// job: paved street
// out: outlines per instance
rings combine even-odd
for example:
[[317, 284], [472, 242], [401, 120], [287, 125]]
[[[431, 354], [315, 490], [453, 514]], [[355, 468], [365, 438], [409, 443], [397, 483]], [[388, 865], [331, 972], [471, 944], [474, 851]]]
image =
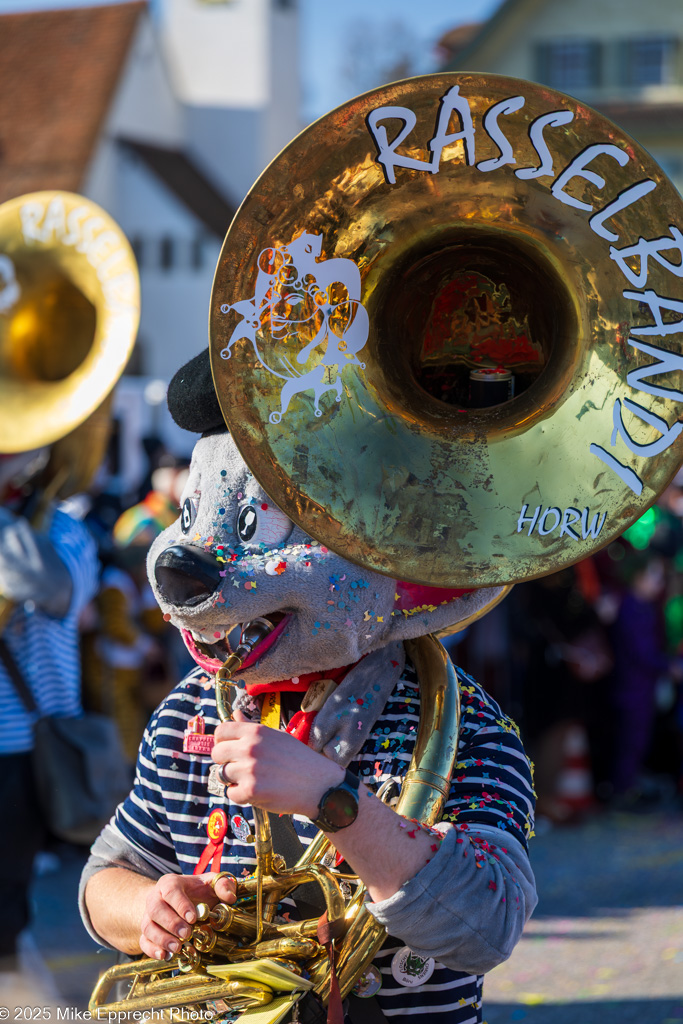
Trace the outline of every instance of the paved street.
[[527, 1024], [672, 1024], [683, 1021], [683, 814], [609, 815], [579, 827], [555, 829], [533, 839], [532, 852], [540, 896], [538, 907], [510, 961], [490, 973], [484, 984], [484, 1002], [488, 1024], [523, 1021]]
[[[551, 829], [533, 840], [532, 853], [540, 891], [540, 904], [511, 960], [490, 974], [485, 983], [485, 1019], [491, 1024], [523, 1021], [527, 1024], [672, 1024], [683, 1021], [683, 813], [673, 810], [670, 814], [606, 815], [580, 826]], [[54, 977], [64, 1002], [69, 1006], [84, 1008], [99, 971], [113, 961], [111, 955], [98, 953], [80, 925], [75, 909], [76, 890], [83, 853], [65, 848], [57, 871], [37, 878], [34, 888], [36, 915], [35, 942]]]

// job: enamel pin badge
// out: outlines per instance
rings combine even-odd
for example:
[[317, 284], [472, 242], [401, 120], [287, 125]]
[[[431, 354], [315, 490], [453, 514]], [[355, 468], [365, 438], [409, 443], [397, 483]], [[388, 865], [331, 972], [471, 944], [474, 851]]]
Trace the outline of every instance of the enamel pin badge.
[[184, 732], [183, 745], [183, 751], [202, 756], [209, 756], [214, 745], [214, 737], [212, 733], [209, 734], [205, 733], [205, 720], [201, 715], [197, 715], [188, 720], [187, 727]]

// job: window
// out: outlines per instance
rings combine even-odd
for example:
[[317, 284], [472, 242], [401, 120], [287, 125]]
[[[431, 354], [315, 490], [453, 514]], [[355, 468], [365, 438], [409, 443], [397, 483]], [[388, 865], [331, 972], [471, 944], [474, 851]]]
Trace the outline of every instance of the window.
[[191, 241], [190, 254], [190, 264], [193, 270], [201, 270], [204, 264], [204, 259], [203, 244], [204, 240], [202, 236], [197, 236]]
[[161, 237], [160, 246], [160, 268], [163, 270], [169, 270], [173, 267], [174, 259], [174, 243], [172, 238], [168, 236]]
[[645, 38], [636, 40], [629, 40], [624, 45], [623, 79], [625, 86], [642, 87], [650, 85], [668, 84], [673, 81], [674, 61], [677, 40], [670, 38]]
[[143, 267], [143, 259], [145, 251], [144, 240], [138, 235], [131, 237], [130, 242], [138, 267]]
[[601, 82], [601, 47], [598, 42], [583, 40], [567, 41], [539, 44], [537, 51], [537, 79], [552, 87], [567, 92], [599, 86]]
[[145, 363], [146, 359], [145, 354], [148, 349], [148, 343], [142, 335], [138, 334], [137, 340], [125, 369], [126, 376], [141, 376], [145, 375]]

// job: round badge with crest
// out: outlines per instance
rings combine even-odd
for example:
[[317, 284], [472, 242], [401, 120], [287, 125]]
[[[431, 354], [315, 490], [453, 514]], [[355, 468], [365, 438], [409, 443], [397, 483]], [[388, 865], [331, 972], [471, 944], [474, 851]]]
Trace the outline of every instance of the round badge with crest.
[[435, 962], [433, 958], [423, 958], [413, 952], [410, 947], [404, 946], [395, 953], [391, 962], [391, 972], [395, 980], [404, 987], [416, 987], [423, 984], [431, 978], [435, 968]]
[[235, 838], [243, 842], [247, 842], [253, 839], [250, 825], [242, 815], [238, 814], [231, 815], [230, 824], [231, 830]]

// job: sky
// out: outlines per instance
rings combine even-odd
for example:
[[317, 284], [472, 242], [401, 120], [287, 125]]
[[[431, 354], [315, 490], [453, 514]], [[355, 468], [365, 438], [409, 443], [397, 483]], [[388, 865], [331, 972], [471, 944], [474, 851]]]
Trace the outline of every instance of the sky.
[[[300, 63], [302, 94], [302, 122], [307, 123], [360, 92], [388, 80], [381, 75], [394, 66], [406, 50], [410, 53], [410, 73], [426, 73], [436, 69], [433, 46], [443, 33], [459, 24], [486, 19], [499, 5], [502, 0], [340, 0], [298, 0], [300, 9]], [[112, 0], [0, 0], [0, 13], [72, 6], [87, 6]]]
[[[380, 65], [390, 57], [398, 41], [408, 41], [417, 66], [412, 69], [417, 74], [435, 70], [434, 51], [436, 42], [448, 30], [460, 24], [485, 20], [500, 4], [501, 0], [345, 0], [341, 3], [330, 3], [325, 0], [299, 0], [301, 29], [301, 65], [304, 120], [320, 116], [362, 90], [351, 86], [362, 74], [349, 75], [349, 64], [353, 65], [354, 47], [357, 60]], [[370, 88], [379, 83], [369, 80], [372, 69], [368, 69], [368, 81], [360, 84]]]

